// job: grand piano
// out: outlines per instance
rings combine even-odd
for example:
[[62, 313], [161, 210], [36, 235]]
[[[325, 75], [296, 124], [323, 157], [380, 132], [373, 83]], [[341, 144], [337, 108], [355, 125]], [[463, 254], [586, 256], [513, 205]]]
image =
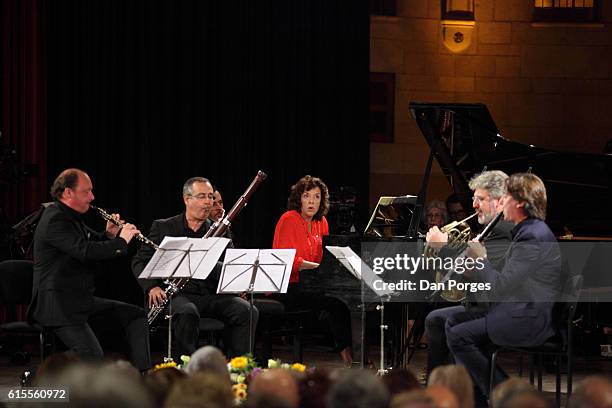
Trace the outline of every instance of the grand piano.
[[[468, 180], [475, 174], [485, 170], [499, 169], [509, 174], [530, 171], [542, 178], [546, 186], [548, 195], [548, 208], [547, 223], [561, 240], [597, 240], [612, 241], [612, 156], [582, 153], [561, 152], [511, 141], [501, 135], [485, 104], [456, 104], [411, 102], [410, 111], [430, 148], [430, 157], [426, 167], [418, 196], [414, 198], [381, 198], [363, 235], [331, 236], [324, 240], [324, 245], [350, 246], [358, 253], [363, 240], [401, 240], [414, 241], [418, 239], [418, 228], [426, 198], [427, 186], [433, 160], [437, 160], [452, 189], [466, 208], [471, 208], [472, 203]], [[301, 272], [302, 287], [339, 298], [351, 310], [354, 360], [364, 362], [368, 349], [362, 344], [366, 312], [375, 309], [377, 299], [370, 296], [364, 298], [362, 285], [325, 250], [321, 267], [316, 270]], [[394, 366], [405, 364], [404, 352], [406, 347], [406, 314], [400, 307], [385, 319], [390, 328], [388, 337], [390, 345], [388, 364]]]

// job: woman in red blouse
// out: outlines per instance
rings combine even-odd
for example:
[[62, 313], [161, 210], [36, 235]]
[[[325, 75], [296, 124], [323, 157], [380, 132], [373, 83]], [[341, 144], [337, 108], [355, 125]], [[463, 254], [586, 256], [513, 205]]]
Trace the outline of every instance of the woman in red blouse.
[[289, 309], [293, 306], [313, 308], [320, 312], [328, 312], [319, 314], [327, 317], [336, 347], [345, 363], [350, 365], [352, 361], [350, 326], [350, 317], [347, 307], [338, 299], [311, 293], [306, 293], [300, 290], [299, 281], [299, 271], [306, 269], [314, 269], [319, 267], [323, 254], [322, 237], [329, 234], [329, 228], [325, 216], [329, 207], [329, 195], [327, 187], [321, 179], [307, 175], [292, 186], [288, 202], [288, 210], [280, 218], [275, 229], [273, 248], [295, 248], [296, 252], [290, 278], [288, 293], [279, 298]]

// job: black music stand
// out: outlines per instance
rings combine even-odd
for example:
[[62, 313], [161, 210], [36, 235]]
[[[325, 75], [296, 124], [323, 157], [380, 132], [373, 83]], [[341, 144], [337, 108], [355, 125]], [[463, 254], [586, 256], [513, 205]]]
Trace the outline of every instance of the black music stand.
[[[165, 237], [160, 245], [140, 275], [138, 279], [165, 279], [164, 284], [173, 285], [172, 278], [181, 278], [206, 279], [215, 266], [222, 253], [230, 240], [226, 238], [214, 238], [198, 239], [182, 237]], [[167, 355], [164, 359], [165, 362], [173, 361], [171, 353], [172, 341], [172, 322], [173, 318], [172, 305], [172, 294], [168, 300], [168, 313], [165, 317], [168, 322], [168, 346]]]
[[249, 350], [252, 355], [254, 344], [253, 317], [253, 293], [286, 293], [288, 287], [291, 270], [296, 250], [292, 249], [228, 249], [226, 253], [224, 263], [218, 285], [217, 293], [232, 293], [247, 294], [249, 298], [250, 311], [249, 328]]
[[365, 300], [366, 288], [369, 288], [379, 298], [380, 304], [376, 308], [380, 313], [380, 359], [380, 367], [376, 374], [381, 376], [389, 373], [384, 367], [384, 332], [389, 328], [384, 323], [384, 302], [389, 302], [393, 292], [389, 290], [378, 290], [374, 289], [373, 281], [378, 277], [373, 272], [350, 247], [326, 246], [326, 249], [336, 257], [341, 264], [357, 279], [361, 280], [362, 292], [362, 302], [361, 313], [362, 317], [361, 338], [362, 349], [361, 352], [361, 368], [364, 368], [364, 357], [365, 319]]

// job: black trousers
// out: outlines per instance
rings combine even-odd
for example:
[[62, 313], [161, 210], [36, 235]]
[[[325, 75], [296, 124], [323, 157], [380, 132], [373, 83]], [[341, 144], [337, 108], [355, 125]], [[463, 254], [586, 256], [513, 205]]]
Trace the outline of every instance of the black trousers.
[[251, 312], [249, 302], [237, 296], [217, 294], [211, 295], [202, 295], [183, 293], [172, 298], [173, 328], [177, 355], [191, 355], [197, 349], [199, 342], [199, 322], [201, 317], [211, 317], [223, 321], [226, 327], [225, 340], [227, 347], [227, 353], [229, 357], [239, 356], [249, 353], [249, 338], [250, 332], [254, 336], [259, 314], [257, 309], [253, 307], [253, 324], [251, 332], [249, 326]]
[[291, 283], [286, 294], [275, 294], [270, 297], [283, 303], [286, 310], [312, 309], [320, 319], [328, 324], [334, 343], [336, 351], [340, 351], [352, 345], [351, 325], [350, 314], [347, 306], [339, 299], [317, 293], [302, 291], [300, 287], [299, 283]]
[[[125, 333], [129, 350], [130, 362], [141, 371], [152, 368], [149, 341], [149, 329], [146, 314], [143, 308], [118, 301], [94, 297], [93, 307], [90, 317], [100, 313], [108, 313], [109, 317], [121, 325]], [[75, 352], [84, 359], [101, 359], [104, 355], [101, 345], [87, 322], [77, 324], [52, 327], [54, 334], [71, 350]]]
[[432, 311], [425, 317], [425, 331], [428, 340], [427, 371], [428, 377], [432, 370], [439, 366], [453, 363], [447, 344], [446, 333], [446, 324], [449, 318], [456, 314], [465, 312], [464, 306], [454, 306], [437, 309]]
[[446, 328], [447, 345], [456, 363], [465, 366], [472, 378], [480, 393], [475, 395], [476, 400], [489, 397], [489, 389], [494, 386], [503, 381], [509, 376], [497, 367], [494, 375], [493, 384], [490, 384], [490, 373], [489, 373], [492, 342], [487, 333], [486, 320], [482, 312], [465, 311], [460, 313], [455, 313], [447, 319]]

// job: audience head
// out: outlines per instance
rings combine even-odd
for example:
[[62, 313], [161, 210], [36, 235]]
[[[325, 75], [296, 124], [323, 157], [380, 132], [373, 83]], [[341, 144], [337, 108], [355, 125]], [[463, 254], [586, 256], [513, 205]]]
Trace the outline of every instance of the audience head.
[[307, 175], [302, 178], [294, 185], [292, 186], [288, 200], [287, 210], [295, 210], [303, 215], [310, 217], [314, 220], [321, 220], [327, 213], [329, 209], [329, 192], [325, 183], [319, 178]]
[[53, 354], [46, 358], [41, 364], [36, 371], [32, 383], [33, 386], [39, 386], [50, 385], [64, 370], [73, 365], [81, 362], [81, 360], [77, 354], [72, 352], [62, 352]]
[[136, 381], [140, 381], [142, 378], [140, 371], [133, 365], [129, 361], [125, 360], [108, 361], [104, 367], [108, 374], [113, 375], [116, 373], [119, 375], [129, 376]]
[[520, 378], [516, 377], [512, 377], [496, 385], [491, 394], [491, 400], [490, 400], [492, 408], [497, 408], [502, 400], [506, 398], [515, 393], [526, 391], [532, 391], [534, 390], [533, 386], [526, 381]]
[[425, 220], [427, 224], [427, 230], [434, 226], [441, 227], [447, 223], [448, 219], [447, 210], [445, 205], [442, 201], [438, 200], [432, 200], [426, 207], [425, 216]]
[[79, 363], [71, 366], [64, 370], [56, 379], [55, 383], [67, 387], [70, 391], [70, 406], [80, 408], [93, 408], [114, 407], [139, 408], [151, 406], [151, 399], [142, 383], [124, 370], [118, 370], [110, 365], [99, 365]]
[[328, 371], [321, 369], [314, 369], [306, 374], [299, 382], [300, 408], [325, 408], [325, 397], [331, 387], [331, 381]]
[[447, 197], [445, 204], [448, 214], [448, 222], [464, 220], [468, 215], [457, 195], [453, 193]]
[[380, 379], [370, 372], [362, 370], [346, 370], [341, 373], [336, 382], [331, 388], [326, 398], [327, 404], [329, 408], [386, 408], [389, 403], [389, 394], [387, 390]]
[[461, 408], [470, 408], [474, 406], [474, 386], [469, 373], [463, 365], [443, 365], [435, 368], [430, 374], [428, 382], [429, 385], [441, 385], [446, 387], [454, 393], [458, 401]]
[[204, 346], [197, 350], [192, 354], [186, 369], [187, 374], [194, 374], [198, 372], [206, 372], [218, 375], [222, 378], [229, 380], [229, 373], [227, 367], [227, 362], [225, 357], [219, 349], [213, 346]]
[[188, 375], [183, 371], [172, 367], [149, 371], [143, 379], [145, 386], [154, 400], [154, 405], [157, 407], [162, 407], [172, 388], [177, 382], [183, 379]]
[[434, 402], [430, 396], [422, 389], [416, 389], [410, 391], [401, 393], [393, 397], [393, 398], [389, 406], [391, 408], [435, 408]]
[[426, 394], [430, 396], [432, 399], [436, 408], [459, 408], [459, 404], [457, 396], [448, 388], [442, 385], [438, 384], [433, 385], [429, 386], [425, 389]]
[[297, 408], [299, 405], [299, 397], [297, 381], [290, 371], [278, 368], [279, 369], [272, 369], [259, 373], [251, 383], [249, 389], [249, 397], [250, 404], [257, 404], [258, 407], [263, 407], [263, 401], [271, 402], [276, 400], [283, 404], [289, 408]]
[[291, 408], [291, 406], [285, 401], [271, 394], [267, 394], [265, 395], [258, 395], [257, 397], [253, 397], [249, 396], [245, 404], [245, 408]]
[[577, 385], [569, 400], [568, 407], [571, 408], [597, 408], [612, 407], [612, 382], [606, 378], [598, 376], [591, 376], [586, 378]]
[[386, 387], [391, 397], [400, 393], [420, 388], [420, 384], [412, 372], [406, 369], [401, 368], [392, 370], [386, 375], [381, 378]]
[[181, 380], [177, 381], [171, 390], [164, 405], [165, 408], [230, 408], [234, 406], [234, 397], [229, 383], [215, 374], [203, 373], [198, 373]]
[[500, 400], [497, 406], [499, 408], [550, 408], [550, 404], [545, 399], [541, 392], [534, 390], [522, 390], [508, 395]]

